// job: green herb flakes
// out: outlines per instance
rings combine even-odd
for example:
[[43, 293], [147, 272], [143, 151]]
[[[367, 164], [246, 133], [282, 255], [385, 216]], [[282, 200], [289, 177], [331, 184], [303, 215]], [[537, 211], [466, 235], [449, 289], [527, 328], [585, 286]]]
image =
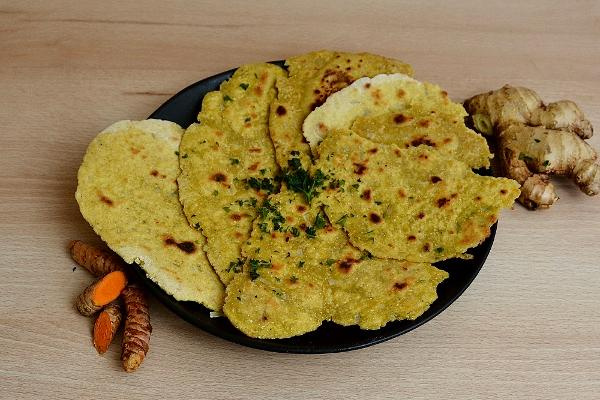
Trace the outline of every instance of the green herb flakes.
[[314, 225], [315, 229], [321, 229], [325, 227], [327, 223], [321, 212], [319, 212], [315, 218]]
[[283, 172], [283, 180], [289, 189], [295, 192], [304, 194], [306, 201], [310, 204], [312, 200], [318, 193], [317, 188], [321, 187], [327, 179], [327, 176], [321, 171], [318, 169], [312, 177], [301, 165], [300, 159], [296, 158], [292, 159], [288, 160], [288, 167]]
[[240, 258], [235, 261], [230, 262], [229, 266], [227, 270], [229, 272], [231, 272], [238, 273], [242, 271], [244, 263], [244, 260]]
[[250, 259], [248, 262], [249, 266], [249, 273], [251, 280], [255, 280], [256, 279], [260, 276], [258, 272], [259, 269], [264, 268], [271, 268], [272, 264], [268, 261], [254, 259]]
[[277, 190], [277, 186], [274, 180], [269, 178], [257, 178], [253, 177], [246, 180], [247, 185], [251, 188], [257, 191], [263, 191], [269, 194], [275, 193]]

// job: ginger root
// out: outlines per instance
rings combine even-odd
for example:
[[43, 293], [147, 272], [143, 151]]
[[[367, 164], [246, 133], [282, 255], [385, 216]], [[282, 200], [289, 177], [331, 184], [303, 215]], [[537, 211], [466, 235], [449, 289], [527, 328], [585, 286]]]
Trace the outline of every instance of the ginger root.
[[127, 284], [127, 277], [123, 271], [114, 271], [107, 274], [90, 285], [78, 297], [76, 301], [76, 308], [83, 316], [91, 316], [100, 310], [106, 305], [117, 299]]
[[563, 100], [545, 105], [535, 91], [525, 88], [506, 85], [500, 89], [477, 95], [465, 101], [464, 106], [471, 117], [475, 129], [484, 135], [493, 136], [497, 139], [498, 155], [501, 174], [518, 181], [522, 186], [519, 201], [529, 209], [546, 208], [555, 203], [558, 199], [555, 189], [549, 179], [550, 174], [571, 177], [583, 192], [591, 196], [600, 193], [600, 165], [596, 162], [598, 155], [590, 145], [583, 140], [591, 137], [593, 133], [592, 125], [573, 101]]
[[145, 358], [149, 348], [150, 337], [152, 330], [150, 322], [148, 303], [143, 292], [140, 288], [133, 286], [129, 286], [122, 292], [122, 298], [125, 306], [126, 316], [122, 347], [122, 353], [121, 358], [123, 367], [126, 372], [131, 372], [136, 370]]
[[120, 303], [118, 300], [109, 304], [99, 313], [94, 325], [93, 334], [93, 343], [99, 354], [105, 353], [112, 342], [116, 333], [117, 332], [122, 320], [122, 312]]
[[85, 243], [79, 240], [74, 240], [69, 243], [69, 249], [73, 260], [90, 272], [94, 276], [98, 277], [117, 270], [126, 271], [126, 263], [116, 254], [102, 250], [94, 246]]

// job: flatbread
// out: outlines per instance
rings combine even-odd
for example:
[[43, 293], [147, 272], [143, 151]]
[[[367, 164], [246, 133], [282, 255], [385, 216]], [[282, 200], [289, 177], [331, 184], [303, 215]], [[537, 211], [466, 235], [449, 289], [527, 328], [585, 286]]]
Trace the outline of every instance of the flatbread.
[[351, 128], [354, 132], [372, 141], [385, 144], [395, 144], [402, 148], [421, 146], [428, 146], [449, 157], [458, 159], [473, 168], [488, 167], [491, 154], [484, 137], [467, 128], [463, 122], [467, 114], [462, 105], [450, 101], [446, 92], [436, 85], [420, 82], [402, 74], [391, 74], [359, 79], [348, 87], [330, 96], [325, 103], [308, 115], [303, 124], [303, 133], [315, 154], [317, 146], [330, 130]]
[[502, 208], [510, 207], [519, 194], [519, 184], [511, 179], [481, 176], [474, 173], [462, 162], [448, 158], [426, 146], [413, 147], [406, 149], [393, 145], [378, 144], [349, 131], [330, 131], [319, 146], [320, 157], [314, 166], [328, 176], [329, 182], [337, 182], [321, 192], [316, 200], [325, 204], [326, 213], [330, 219], [345, 229], [352, 244], [377, 256], [417, 262], [434, 262], [461, 255], [468, 249], [477, 245], [490, 234], [490, 227], [495, 223]]
[[[372, 330], [381, 328], [389, 322], [399, 320], [414, 320], [423, 314], [437, 298], [436, 286], [448, 277], [448, 273], [435, 267], [428, 263], [417, 263], [402, 261], [373, 258], [358, 263], [348, 270], [338, 267], [331, 270], [330, 282], [332, 295], [331, 320], [336, 323], [344, 326], [357, 325], [362, 329]], [[352, 247], [348, 247], [348, 253], [355, 253], [353, 257], [357, 257], [357, 253], [365, 255]]]
[[357, 325], [364, 329], [378, 329], [390, 321], [402, 319], [414, 319], [421, 315], [437, 297], [436, 286], [449, 275], [429, 264], [377, 259], [349, 245], [343, 230], [328, 223], [319, 207], [309, 207], [302, 196], [287, 190], [269, 197], [255, 221], [251, 237], [243, 248], [243, 255], [247, 258], [240, 273], [228, 284], [224, 312], [233, 325], [249, 336], [261, 338], [286, 338], [315, 330], [323, 321], [330, 320], [343, 325]]
[[270, 134], [274, 144], [278, 163], [282, 168], [286, 168], [291, 158], [299, 158], [306, 169], [311, 163], [310, 150], [302, 135], [302, 123], [309, 113], [324, 102], [333, 93], [346, 87], [358, 78], [385, 73], [400, 73], [412, 75], [412, 67], [400, 61], [368, 53], [349, 53], [329, 51], [318, 51], [290, 58], [286, 62], [289, 74], [288, 78], [278, 79], [277, 83], [278, 95], [271, 108], [269, 124]]
[[268, 193], [277, 190], [277, 183], [273, 179], [279, 170], [274, 157], [273, 147], [267, 132], [267, 122], [269, 106], [275, 95], [275, 80], [283, 75], [283, 70], [275, 65], [263, 63], [240, 67], [229, 80], [222, 84], [219, 91], [209, 93], [205, 96], [199, 118], [200, 123], [191, 125], [185, 132], [180, 149], [180, 164], [182, 172], [179, 178], [179, 197], [190, 225], [201, 230], [207, 238], [206, 252], [210, 261], [223, 283], [227, 284], [233, 276], [232, 266], [240, 257], [241, 244], [248, 238], [252, 222], [256, 215], [256, 209]]
[[149, 278], [177, 300], [198, 302], [213, 310], [218, 310], [223, 306], [224, 288], [208, 262], [202, 249], [205, 244], [204, 237], [188, 225], [179, 203], [176, 179], [179, 172], [177, 153], [183, 130], [175, 123], [158, 120], [140, 121], [119, 121], [101, 132], [90, 144], [78, 173], [78, 184], [76, 196], [82, 215], [107, 244], [128, 263], [137, 263], [144, 269]]

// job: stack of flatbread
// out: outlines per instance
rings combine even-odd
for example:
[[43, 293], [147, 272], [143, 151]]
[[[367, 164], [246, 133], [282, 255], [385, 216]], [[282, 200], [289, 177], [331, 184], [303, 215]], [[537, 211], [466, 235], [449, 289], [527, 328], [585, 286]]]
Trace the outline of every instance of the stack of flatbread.
[[502, 208], [511, 207], [520, 189], [513, 180], [476, 175], [472, 169], [488, 167], [491, 156], [485, 140], [464, 125], [465, 110], [437, 86], [412, 79], [412, 68], [403, 62], [371, 54], [321, 51], [287, 59], [285, 70], [273, 64], [243, 65], [217, 91], [206, 94], [197, 121], [184, 131], [174, 123], [156, 120], [118, 122], [99, 134], [90, 145], [78, 174], [77, 199], [84, 217], [109, 246], [129, 263], [138, 263], [155, 282], [178, 300], [195, 301], [216, 312], [222, 310], [232, 324], [249, 336], [261, 338], [285, 338], [316, 330], [324, 321], [376, 330], [391, 321], [419, 318], [437, 297], [436, 288], [449, 274], [431, 264], [454, 257], [468, 257], [466, 251], [484, 241]]

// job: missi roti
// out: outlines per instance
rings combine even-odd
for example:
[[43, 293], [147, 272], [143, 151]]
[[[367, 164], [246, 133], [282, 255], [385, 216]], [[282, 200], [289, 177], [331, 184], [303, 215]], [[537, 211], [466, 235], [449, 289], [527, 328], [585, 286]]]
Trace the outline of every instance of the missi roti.
[[404, 62], [368, 53], [348, 53], [323, 50], [289, 58], [286, 62], [288, 69], [288, 77], [278, 79], [277, 84], [278, 94], [271, 107], [269, 123], [270, 134], [274, 144], [278, 164], [283, 168], [287, 167], [289, 159], [298, 158], [306, 169], [311, 163], [310, 149], [302, 134], [302, 124], [307, 115], [317, 107], [324, 103], [330, 95], [346, 87], [359, 78], [386, 73], [400, 73], [412, 75], [412, 68]]
[[343, 129], [350, 129], [361, 136], [378, 143], [394, 144], [402, 148], [421, 146], [428, 146], [446, 156], [462, 161], [472, 168], [488, 167], [491, 156], [485, 138], [465, 126], [464, 119], [467, 114], [462, 105], [453, 102], [448, 98], [448, 94], [437, 85], [421, 82], [402, 74], [389, 74], [359, 79], [346, 88], [330, 96], [325, 103], [308, 115], [303, 124], [303, 133], [315, 154], [319, 151], [317, 147], [330, 130]]
[[243, 247], [244, 260], [240, 260], [238, 272], [228, 286], [224, 312], [233, 325], [249, 336], [261, 338], [286, 338], [315, 330], [324, 321], [330, 320], [343, 325], [357, 325], [363, 329], [378, 329], [391, 320], [414, 319], [421, 315], [437, 297], [436, 286], [447, 277], [447, 273], [428, 264], [374, 258], [350, 245], [343, 231], [327, 222], [319, 207], [309, 207], [299, 195], [286, 190], [270, 197], [260, 210], [249, 240]]
[[277, 78], [284, 75], [282, 69], [272, 64], [256, 64], [240, 67], [229, 80], [222, 84], [220, 90], [206, 95], [199, 115], [200, 123], [191, 125], [184, 134], [179, 153], [182, 172], [179, 178], [179, 197], [190, 225], [201, 230], [207, 238], [206, 252], [210, 261], [223, 283], [227, 284], [232, 276], [231, 265], [240, 257], [241, 245], [248, 238], [256, 210], [266, 195], [278, 189], [273, 179], [278, 170], [267, 128], [268, 108], [275, 95], [274, 85]]
[[176, 180], [179, 170], [177, 152], [183, 130], [175, 123], [158, 120], [120, 121], [101, 132], [90, 144], [78, 173], [78, 183], [76, 198], [83, 216], [107, 244], [128, 263], [136, 263], [144, 269], [149, 278], [177, 300], [198, 302], [213, 310], [219, 310], [223, 304], [224, 288], [210, 265], [202, 248], [205, 244], [204, 237], [188, 225], [179, 202]]
[[377, 256], [417, 262], [433, 262], [459, 256], [468, 249], [477, 245], [489, 235], [491, 226], [495, 223], [502, 208], [510, 207], [519, 194], [519, 184], [511, 179], [482, 176], [475, 174], [462, 162], [444, 157], [440, 153], [425, 146], [406, 149], [393, 145], [378, 144], [349, 131], [330, 131], [319, 146], [320, 157], [314, 166], [327, 174], [331, 182], [338, 182], [321, 192], [317, 200], [325, 204], [325, 210], [330, 220], [343, 227], [346, 231], [352, 244]]

